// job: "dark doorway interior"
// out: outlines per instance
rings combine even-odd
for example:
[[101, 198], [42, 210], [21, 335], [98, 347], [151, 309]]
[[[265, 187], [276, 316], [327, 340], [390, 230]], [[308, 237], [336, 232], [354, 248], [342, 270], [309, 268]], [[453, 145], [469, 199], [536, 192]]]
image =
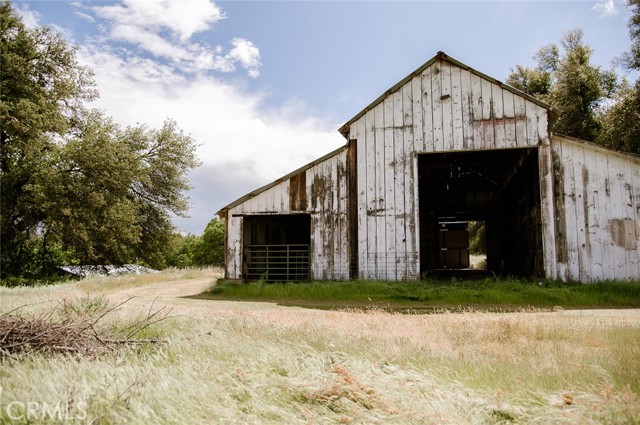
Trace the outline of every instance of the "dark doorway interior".
[[525, 148], [459, 153], [421, 154], [418, 159], [419, 175], [420, 237], [421, 274], [470, 269], [468, 229], [470, 222], [483, 221], [485, 227], [486, 273], [526, 277], [543, 276], [541, 223], [537, 148]]
[[293, 215], [270, 215], [248, 216], [244, 218], [243, 236], [244, 240], [243, 273], [245, 281], [253, 281], [262, 280], [271, 282], [280, 281], [304, 281], [309, 279], [309, 252], [311, 229], [310, 214], [295, 214]]

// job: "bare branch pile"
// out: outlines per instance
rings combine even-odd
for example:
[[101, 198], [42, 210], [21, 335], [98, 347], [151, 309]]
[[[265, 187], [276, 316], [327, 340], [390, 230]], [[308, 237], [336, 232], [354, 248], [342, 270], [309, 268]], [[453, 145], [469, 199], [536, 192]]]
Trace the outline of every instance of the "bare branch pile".
[[[71, 315], [68, 310], [73, 310], [73, 305], [65, 300], [55, 308], [35, 317], [26, 317], [16, 312], [21, 308], [0, 315], [0, 358], [17, 356], [30, 353], [63, 354], [85, 357], [92, 357], [117, 350], [119, 347], [162, 342], [158, 339], [135, 339], [136, 335], [151, 325], [167, 318], [170, 312], [163, 307], [153, 312], [153, 303], [147, 315], [116, 329], [111, 329], [108, 333], [104, 331], [98, 331], [96, 325], [108, 314], [112, 312], [129, 300], [115, 306], [111, 306], [107, 303], [97, 310], [93, 310], [89, 316], [86, 311], [76, 311]], [[57, 322], [54, 318], [55, 314], [61, 314], [68, 316]]]

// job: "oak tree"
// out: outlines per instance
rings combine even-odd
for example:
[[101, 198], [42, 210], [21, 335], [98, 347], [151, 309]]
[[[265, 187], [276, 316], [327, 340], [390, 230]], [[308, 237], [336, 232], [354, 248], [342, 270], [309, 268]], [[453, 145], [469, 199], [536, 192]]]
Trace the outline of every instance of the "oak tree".
[[85, 264], [139, 262], [162, 268], [173, 231], [169, 213], [183, 215], [189, 210], [185, 192], [189, 187], [186, 173], [197, 164], [195, 141], [179, 129], [174, 121], [167, 120], [160, 129], [151, 129], [144, 125], [122, 128], [101, 112], [87, 109], [86, 104], [98, 96], [90, 69], [78, 65], [74, 50], [62, 37], [46, 27], [31, 29], [25, 27], [9, 2], [0, 2], [0, 124], [1, 246], [2, 276], [46, 273], [61, 262], [73, 262]]

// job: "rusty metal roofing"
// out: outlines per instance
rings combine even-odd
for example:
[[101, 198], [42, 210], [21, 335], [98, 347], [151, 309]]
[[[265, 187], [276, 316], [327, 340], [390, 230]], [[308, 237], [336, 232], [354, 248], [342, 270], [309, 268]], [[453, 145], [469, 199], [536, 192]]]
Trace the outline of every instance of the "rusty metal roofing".
[[380, 103], [387, 97], [395, 92], [414, 77], [421, 74], [427, 68], [437, 61], [445, 61], [460, 68], [468, 71], [482, 78], [498, 85], [502, 88], [528, 100], [547, 110], [550, 114], [550, 121], [554, 121], [563, 111], [550, 105], [505, 83], [497, 80], [447, 55], [446, 53], [439, 51], [436, 55], [396, 84], [386, 91], [341, 127], [339, 131], [344, 137], [348, 139], [349, 129], [350, 125], [356, 121]]

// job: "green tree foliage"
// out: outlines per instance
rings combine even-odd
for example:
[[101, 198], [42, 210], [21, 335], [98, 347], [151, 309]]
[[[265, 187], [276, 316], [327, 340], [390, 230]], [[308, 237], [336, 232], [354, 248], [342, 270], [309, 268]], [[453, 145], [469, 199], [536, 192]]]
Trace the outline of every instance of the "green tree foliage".
[[630, 86], [628, 82], [624, 81], [617, 92], [613, 99], [613, 103], [601, 115], [602, 129], [598, 137], [598, 143], [605, 146], [616, 150], [633, 153], [640, 154], [640, 82], [636, 82], [635, 88]]
[[626, 68], [631, 69], [640, 70], [640, 0], [629, 0], [628, 4], [632, 14], [628, 25], [630, 37], [632, 42], [631, 47], [629, 52], [625, 52], [622, 57], [622, 61]]
[[611, 97], [616, 87], [616, 74], [612, 71], [607, 71], [591, 64], [590, 61], [593, 51], [590, 46], [583, 42], [583, 32], [577, 28], [566, 33], [559, 46], [553, 43], [540, 49], [534, 57], [539, 64], [532, 69], [518, 65], [512, 71], [507, 80], [509, 84], [562, 110], [562, 114], [554, 126], [554, 131], [566, 135], [592, 141], [596, 139], [600, 130], [600, 124], [597, 118], [597, 108], [606, 99]]
[[[603, 110], [601, 116], [602, 130], [598, 138], [598, 143], [617, 150], [640, 154], [640, 80], [636, 80], [634, 87], [624, 80], [613, 99], [613, 103]], [[632, 70], [640, 71], [640, 0], [630, 0], [629, 5], [632, 11], [632, 16], [629, 23], [629, 29], [632, 42], [630, 51], [624, 54], [621, 61], [623, 65]]]
[[208, 224], [200, 240], [196, 245], [194, 249], [194, 264], [199, 265], [207, 265], [222, 266], [224, 263], [224, 244], [225, 226], [224, 221], [213, 218]]
[[212, 218], [208, 224], [203, 234], [199, 236], [174, 234], [172, 242], [172, 249], [167, 259], [167, 265], [175, 267], [204, 266], [224, 266], [224, 244], [225, 222], [216, 218]]
[[171, 243], [171, 250], [167, 257], [167, 266], [181, 268], [194, 266], [193, 254], [195, 245], [200, 241], [201, 236], [190, 235], [183, 235], [178, 233], [174, 233]]
[[182, 215], [189, 209], [183, 192], [189, 187], [185, 172], [197, 165], [194, 141], [178, 129], [175, 122], [167, 120], [159, 131], [140, 126], [123, 129], [99, 112], [86, 110], [82, 105], [97, 96], [89, 70], [78, 65], [73, 51], [62, 38], [46, 28], [26, 29], [7, 2], [0, 4], [1, 54], [2, 66], [0, 100], [2, 167], [0, 176], [2, 188], [1, 200], [2, 276], [24, 274], [42, 274], [61, 262], [72, 262], [85, 264], [143, 262], [154, 267], [163, 267], [174, 231], [168, 213]]
[[469, 241], [469, 249], [471, 254], [476, 255], [482, 254], [486, 254], [486, 229], [484, 221], [471, 221], [468, 223]]
[[[34, 260], [35, 247], [33, 243], [44, 216], [34, 192], [47, 178], [51, 171], [50, 164], [58, 155], [58, 140], [72, 127], [74, 122], [83, 113], [82, 102], [95, 98], [96, 94], [89, 70], [76, 64], [73, 50], [68, 47], [62, 37], [51, 32], [48, 28], [26, 29], [7, 1], [0, 5], [0, 62], [2, 69], [0, 76], [0, 183], [2, 188], [0, 198], [1, 212], [2, 274], [15, 273], [27, 268]], [[37, 257], [44, 261], [46, 254], [41, 251]], [[43, 244], [47, 245], [46, 235]]]

